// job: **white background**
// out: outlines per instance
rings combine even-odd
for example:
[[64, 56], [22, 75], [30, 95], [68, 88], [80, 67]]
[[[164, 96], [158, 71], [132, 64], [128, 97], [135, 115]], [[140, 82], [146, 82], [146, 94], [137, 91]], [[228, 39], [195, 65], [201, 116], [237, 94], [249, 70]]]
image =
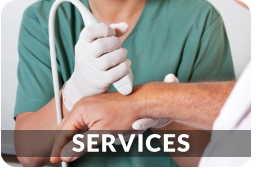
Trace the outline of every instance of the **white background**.
[[[6, 5], [2, 12], [2, 54], [1, 58], [2, 68], [2, 108], [2, 126], [2, 130], [10, 130], [14, 129], [13, 111], [14, 111], [15, 100], [17, 84], [18, 84], [16, 74], [17, 70], [18, 58], [18, 54], [17, 49], [19, 28], [22, 16], [24, 9], [37, 0], [16, 0], [11, 2]], [[247, 64], [251, 59], [251, 38], [250, 12], [236, 3], [232, 0], [210, 0], [221, 13], [225, 22], [231, 46], [232, 53], [237, 77], [238, 78], [244, 69]]]
[[249, 11], [238, 4], [232, 0], [209, 0], [220, 12], [224, 20], [228, 34], [228, 36], [230, 41], [233, 60], [234, 62], [235, 70], [237, 78], [239, 77], [249, 61], [251, 61], [251, 16], [250, 11]]
[[1, 93], [2, 102], [1, 103], [2, 108], [1, 113], [2, 113], [1, 122], [2, 130], [13, 130], [15, 125], [13, 118], [14, 108], [15, 103], [16, 91], [18, 83], [17, 78], [18, 53], [17, 46], [18, 48], [18, 38], [19, 30], [23, 12], [28, 6], [37, 0], [16, 0], [10, 2], [6, 5], [2, 11], [1, 22], [1, 66], [2, 64], [1, 71], [1, 78], [2, 76], [1, 84], [2, 88]]

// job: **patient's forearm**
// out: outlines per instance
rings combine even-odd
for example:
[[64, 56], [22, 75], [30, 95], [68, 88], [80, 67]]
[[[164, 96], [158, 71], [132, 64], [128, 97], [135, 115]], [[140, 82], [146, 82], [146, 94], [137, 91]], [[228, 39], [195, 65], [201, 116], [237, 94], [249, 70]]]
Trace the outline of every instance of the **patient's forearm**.
[[145, 85], [146, 95], [146, 103], [142, 106], [144, 106], [144, 117], [153, 118], [167, 118], [179, 123], [192, 127], [199, 129], [210, 130], [212, 129], [213, 123], [218, 116], [222, 107], [226, 101], [236, 82], [211, 82], [209, 83], [197, 83], [175, 84], [156, 83], [152, 83]]

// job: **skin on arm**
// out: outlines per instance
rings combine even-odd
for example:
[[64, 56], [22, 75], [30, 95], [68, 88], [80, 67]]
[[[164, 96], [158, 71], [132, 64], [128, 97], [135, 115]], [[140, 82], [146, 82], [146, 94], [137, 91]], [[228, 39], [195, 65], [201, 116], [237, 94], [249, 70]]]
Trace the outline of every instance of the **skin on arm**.
[[[130, 33], [133, 29], [145, 5], [146, 0], [126, 0], [121, 1], [103, 0], [89, 0], [89, 4], [94, 15], [101, 21], [109, 25], [113, 23], [127, 22], [129, 26], [129, 30], [124, 36], [119, 29], [115, 29], [117, 36], [123, 41]], [[58, 124], [57, 126], [56, 113], [55, 101], [53, 98], [46, 106], [36, 112], [27, 112], [19, 114], [16, 118], [16, 130], [57, 130]], [[50, 160], [47, 158], [32, 158], [20, 157], [19, 160], [24, 166], [42, 166]], [[22, 138], [21, 140], [18, 135], [15, 139], [16, 147], [18, 152], [22, 150], [19, 146], [23, 144]], [[69, 112], [62, 103], [63, 113], [64, 118]], [[32, 147], [28, 149], [33, 149]]]
[[211, 82], [209, 83], [200, 83], [178, 84], [151, 83], [146, 86], [146, 102], [144, 107], [145, 111], [144, 116], [150, 118], [166, 118], [171, 119], [175, 122], [198, 129], [205, 130], [211, 130], [214, 122], [218, 116], [222, 107], [226, 101], [236, 82]]
[[[188, 139], [193, 148], [197, 150], [197, 152], [204, 151], [210, 140], [210, 138], [211, 134], [207, 132], [203, 131], [199, 131], [199, 133], [194, 136], [190, 136], [192, 137]], [[179, 166], [184, 167], [197, 167], [199, 163], [200, 159], [200, 157], [181, 157], [177, 156], [179, 157], [172, 157], [172, 158]], [[170, 123], [170, 124], [164, 127], [160, 128], [151, 128], [154, 134], [155, 133], [159, 134], [160, 130], [199, 130], [179, 123], [173, 122]], [[162, 135], [160, 140], [159, 138], [160, 143], [163, 145], [163, 137]], [[181, 154], [184, 156], [186, 156], [184, 154], [180, 153]]]
[[[39, 113], [38, 111], [34, 113], [30, 113], [26, 114], [24, 113], [17, 116], [17, 121], [16, 121], [18, 130], [19, 129], [25, 129], [30, 128], [28, 129], [34, 128], [38, 130], [40, 128], [45, 127], [52, 129], [52, 127], [57, 126], [57, 122], [53, 120], [56, 119], [55, 108], [55, 103], [53, 99], [50, 103], [45, 106], [45, 107], [51, 104], [50, 107], [46, 108], [42, 108]], [[93, 2], [97, 2], [97, 0], [95, 1], [91, 1], [89, 0], [89, 3], [94, 14], [98, 19], [103, 20], [101, 16], [99, 16], [95, 13], [93, 5], [94, 5]], [[115, 2], [112, 5], [118, 4], [120, 2], [133, 2], [132, 0], [130, 1], [108, 1], [111, 2]], [[116, 7], [120, 7], [121, 12], [128, 12], [123, 9], [122, 8], [121, 4], [119, 4], [121, 5]], [[102, 125], [98, 126], [94, 126], [98, 129], [100, 128], [100, 129], [104, 127], [103, 123]], [[126, 21], [130, 26], [130, 29], [134, 27], [131, 26], [132, 24], [127, 21]], [[49, 116], [53, 117], [47, 120], [48, 121], [46, 124], [46, 117], [50, 118], [49, 117]], [[132, 19], [132, 22], [136, 22], [138, 20]], [[48, 114], [50, 109], [52, 109], [51, 114]], [[136, 120], [141, 118], [141, 116], [134, 119]], [[113, 20], [112, 20], [111, 24], [117, 21]], [[112, 125], [108, 125], [106, 126], [112, 128]], [[103, 12], [104, 11], [100, 6], [101, 12]], [[121, 128], [120, 125], [117, 125], [119, 129]], [[108, 22], [104, 21], [102, 22], [109, 24]], [[188, 124], [186, 120], [186, 116], [185, 119], [185, 123]], [[49, 126], [50, 122], [54, 123], [52, 124], [48, 127]], [[112, 16], [115, 17], [119, 17], [117, 14], [116, 16]], [[119, 23], [123, 20], [118, 20]], [[140, 16], [140, 13], [136, 13], [136, 15], [139, 14]], [[134, 1], [135, 3], [140, 1]], [[35, 122], [35, 121], [37, 121], [37, 126]], [[193, 127], [194, 125], [196, 123], [193, 123]], [[120, 39], [124, 39], [126, 38], [122, 38]], [[101, 103], [103, 102], [99, 102], [97, 103]], [[102, 0], [98, 1], [101, 2], [101, 1]], [[104, 7], [106, 6], [101, 6]], [[114, 11], [117, 12], [119, 11]], [[143, 118], [145, 117], [144, 115]], [[131, 122], [132, 123], [135, 121]]]
[[[134, 88], [134, 92], [128, 96], [123, 96], [117, 92], [106, 94], [102, 94], [90, 97], [86, 97], [80, 100], [69, 114], [62, 122], [58, 130], [73, 130], [76, 132], [86, 126], [91, 130], [131, 130], [132, 125], [136, 120], [146, 118], [162, 118], [171, 119], [175, 122], [198, 129], [211, 130], [214, 121], [219, 114], [222, 107], [234, 86], [235, 82], [217, 82], [215, 83], [204, 83], [182, 84], [151, 83], [138, 86]], [[52, 153], [51, 162], [54, 163], [60, 163], [62, 160], [68, 162], [72, 161], [82, 156], [87, 151], [87, 147], [84, 151], [71, 156], [66, 154], [64, 150], [71, 150], [73, 147], [73, 141], [67, 142], [64, 140], [70, 140], [74, 135], [60, 132], [57, 137]], [[189, 129], [191, 128], [181, 126], [180, 129]], [[204, 147], [206, 144], [200, 146]], [[69, 161], [66, 157], [70, 158]]]
[[[16, 126], [16, 130], [58, 130], [58, 124], [56, 118], [57, 118], [56, 113], [56, 108], [54, 98], [45, 106], [36, 112], [32, 113], [23, 113], [17, 116]], [[16, 148], [18, 155], [32, 155], [29, 153], [35, 154], [37, 151], [34, 150], [37, 144], [25, 144], [29, 141], [32, 140], [32, 136], [23, 136], [19, 133], [20, 134], [16, 134]], [[25, 166], [31, 166], [32, 163], [36, 166], [40, 166], [44, 165], [50, 158], [36, 158], [31, 156], [31, 158], [25, 157], [19, 157], [20, 162]], [[49, 136], [45, 142], [47, 142], [50, 144], [46, 144], [40, 148], [45, 154], [43, 155], [49, 155], [48, 153], [51, 151], [55, 136]], [[69, 112], [65, 106], [61, 97], [61, 101], [63, 109], [63, 117], [65, 117]], [[120, 29], [115, 29], [116, 36], [121, 36], [122, 31]], [[33, 138], [40, 141], [41, 135], [37, 135], [38, 136]], [[115, 69], [117, 68], [113, 67], [113, 73], [118, 73]], [[73, 90], [73, 84], [69, 89]], [[96, 93], [102, 93], [106, 91], [100, 91]], [[124, 68], [119, 68], [124, 71], [125, 71], [125, 66]], [[70, 96], [73, 97], [73, 94], [70, 93]], [[121, 74], [122, 77], [125, 74]], [[74, 90], [78, 90], [75, 87]], [[89, 94], [84, 96], [90, 96]], [[88, 89], [82, 89], [85, 90], [90, 90]], [[127, 65], [127, 70], [129, 67]], [[61, 96], [61, 91], [59, 95]], [[28, 153], [29, 149], [31, 151]], [[120, 30], [119, 32], [116, 31]], [[98, 49], [101, 50], [103, 49]]]
[[[39, 110], [35, 112], [27, 112], [17, 115], [16, 119], [15, 130], [56, 130], [58, 129], [58, 125], [56, 111], [55, 98], [53, 98], [49, 103]], [[23, 134], [16, 133], [15, 136], [15, 148], [18, 156], [23, 155], [23, 151], [24, 149], [33, 151], [35, 149], [34, 145], [30, 144], [24, 144], [31, 141], [25, 139], [30, 139], [30, 137], [28, 136], [18, 136]], [[25, 166], [43, 166], [47, 163], [49, 162], [49, 158], [45, 157], [18, 157], [18, 159], [24, 167]], [[47, 147], [41, 150], [44, 150], [48, 152], [53, 148], [48, 145], [53, 145], [54, 139], [52, 141], [52, 137], [49, 137], [49, 140], [45, 140], [51, 144], [46, 144], [42, 145]], [[63, 115], [64, 115], [68, 113], [68, 111], [62, 103], [63, 111]], [[39, 134], [39, 138], [40, 140], [40, 136]]]
[[236, 2], [242, 6], [248, 9], [250, 8], [243, 2], [238, 0], [235, 0], [235, 2]]
[[[57, 130], [58, 125], [57, 121], [56, 110], [55, 100], [53, 99], [45, 106], [36, 112], [32, 113], [33, 112], [28, 112], [19, 114], [16, 118], [16, 130]], [[33, 153], [34, 145], [27, 145], [25, 150], [25, 143], [28, 141], [24, 139], [30, 139], [30, 137], [25, 136], [21, 136], [21, 134], [16, 134], [16, 147], [18, 155], [24, 155], [23, 151], [27, 150], [31, 150], [31, 153]], [[20, 157], [19, 159], [20, 161], [24, 166], [29, 165], [32, 163], [39, 163], [39, 165], [44, 165], [45, 161], [47, 161], [50, 159], [46, 158], [32, 158]], [[69, 112], [63, 102], [62, 98], [61, 98], [62, 108], [63, 117], [65, 117]], [[50, 147], [46, 147], [46, 148], [41, 150], [47, 151], [45, 152], [47, 153], [50, 149]], [[116, 73], [115, 68], [113, 68], [113, 73]], [[115, 29], [116, 34], [119, 29]], [[120, 36], [121, 34], [119, 33], [115, 36]], [[53, 145], [51, 144], [47, 144], [44, 146]], [[52, 139], [52, 143], [54, 141], [53, 137]], [[61, 96], [61, 92], [60, 91], [60, 96]], [[121, 69], [125, 69], [125, 67]], [[68, 89], [72, 89], [71, 87]], [[87, 95], [85, 96], [89, 96], [91, 95]], [[122, 76], [124, 75], [123, 73]], [[72, 95], [74, 94], [69, 94]], [[47, 137], [50, 138], [52, 137]]]
[[[187, 157], [172, 157], [172, 158], [178, 165], [183, 166], [198, 166], [200, 158], [196, 158], [192, 157], [193, 158]], [[191, 144], [194, 145], [195, 149], [198, 147], [203, 150], [205, 149], [207, 144], [210, 137], [207, 132], [201, 133], [203, 135], [199, 135], [199, 137], [195, 136], [195, 138], [196, 140], [189, 140], [193, 143]], [[185, 125], [173, 122], [171, 123], [165, 127], [157, 129], [151, 128], [151, 129], [154, 133], [158, 131], [159, 132], [158, 130], [195, 130], [195, 129], [188, 126], [193, 126], [194, 125], [185, 126]], [[235, 2], [248, 9], [250, 8], [246, 5], [246, 4], [241, 1], [237, 0], [235, 0]], [[226, 91], [226, 93], [228, 93], [227, 91], [233, 87], [231, 86], [235, 84], [235, 82], [234, 82], [230, 84], [229, 87]], [[163, 140], [160, 139], [161, 145]], [[199, 125], [198, 125], [199, 127], [201, 126]], [[196, 137], [198, 138], [197, 140], [196, 138]]]
[[[117, 92], [108, 94], [103, 94], [90, 97], [86, 97], [79, 101], [74, 109], [66, 117], [59, 128], [61, 130], [75, 130], [84, 129], [87, 127], [93, 130], [131, 130], [132, 123], [139, 119], [146, 118], [166, 118], [185, 125], [199, 129], [210, 130], [214, 121], [219, 114], [220, 110], [234, 86], [235, 82], [223, 82], [221, 83], [209, 83], [179, 84], [151, 83], [135, 87], [134, 93], [128, 96], [123, 96]], [[56, 117], [55, 103], [53, 98], [48, 104], [38, 111], [33, 113], [28, 113], [17, 116], [16, 130], [57, 130], [58, 128]], [[20, 161], [29, 166], [33, 163], [38, 166], [46, 164], [49, 159], [47, 158], [21, 158]], [[22, 145], [22, 140], [16, 137], [17, 151], [19, 151], [19, 145]], [[51, 159], [54, 164], [62, 161], [59, 159]], [[132, 113], [132, 117], [127, 115]], [[65, 143], [59, 148], [65, 146]], [[46, 150], [51, 149], [46, 147]]]
[[[68, 144], [67, 140], [71, 140], [71, 138], [80, 130], [84, 127], [88, 127], [90, 131], [101, 130], [107, 130], [111, 131], [122, 130], [132, 130], [132, 125], [134, 121], [141, 118], [140, 114], [142, 106], [145, 101], [145, 98], [143, 90], [143, 85], [140, 86], [134, 87], [134, 91], [131, 95], [127, 96], [122, 95], [118, 92], [102, 94], [89, 97], [82, 98], [79, 102], [76, 103], [73, 109], [62, 121], [59, 127], [59, 132], [56, 138], [55, 143], [53, 147], [51, 161], [53, 163], [59, 163], [63, 161], [68, 162], [74, 161], [83, 155], [87, 150], [86, 146], [84, 151], [77, 153], [73, 152], [73, 155], [70, 155], [72, 152], [66, 153], [66, 150], [71, 150], [73, 146], [73, 142], [71, 141]], [[85, 137], [87, 137], [88, 132], [84, 133]], [[70, 131], [61, 131], [63, 130], [72, 130]]]

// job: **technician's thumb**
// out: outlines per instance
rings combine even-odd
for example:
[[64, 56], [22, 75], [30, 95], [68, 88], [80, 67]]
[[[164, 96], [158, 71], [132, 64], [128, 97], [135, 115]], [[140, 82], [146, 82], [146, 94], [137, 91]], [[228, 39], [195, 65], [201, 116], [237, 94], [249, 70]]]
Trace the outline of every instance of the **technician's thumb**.
[[115, 30], [116, 34], [116, 37], [120, 37], [122, 36], [128, 31], [129, 27], [127, 23], [123, 22], [121, 23], [115, 24], [111, 24], [110, 27], [111, 27]]

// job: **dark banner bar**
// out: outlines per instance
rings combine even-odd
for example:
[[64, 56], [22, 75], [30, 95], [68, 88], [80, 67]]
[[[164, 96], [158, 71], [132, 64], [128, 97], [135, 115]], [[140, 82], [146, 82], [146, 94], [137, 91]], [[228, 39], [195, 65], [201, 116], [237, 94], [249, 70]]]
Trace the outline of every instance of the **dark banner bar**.
[[[211, 133], [209, 132], [198, 130], [168, 131], [153, 131], [149, 130], [142, 134], [140, 131], [87, 131], [76, 132], [72, 131], [44, 131], [40, 130], [36, 131], [18, 131], [2, 130], [1, 133], [2, 143], [7, 142], [11, 135], [15, 135], [15, 149], [18, 157], [50, 157], [54, 143], [58, 141], [64, 143], [70, 143], [69, 151], [71, 151], [68, 155], [63, 151], [64, 157], [69, 157], [72, 152], [77, 156], [78, 155], [85, 157], [161, 157], [214, 157], [251, 157], [251, 131], [245, 130], [232, 130], [212, 131], [212, 139], [214, 140], [227, 142], [224, 146], [218, 146], [213, 153], [209, 152], [204, 152], [205, 147], [209, 142], [211, 138]], [[123, 145], [115, 145], [114, 140], [118, 138]], [[124, 139], [123, 135], [127, 134], [127, 138]], [[59, 157], [59, 155], [53, 155], [51, 156]], [[236, 146], [239, 145], [238, 152]], [[67, 135], [71, 135], [68, 138]]]

